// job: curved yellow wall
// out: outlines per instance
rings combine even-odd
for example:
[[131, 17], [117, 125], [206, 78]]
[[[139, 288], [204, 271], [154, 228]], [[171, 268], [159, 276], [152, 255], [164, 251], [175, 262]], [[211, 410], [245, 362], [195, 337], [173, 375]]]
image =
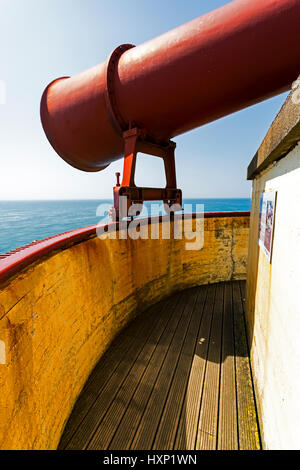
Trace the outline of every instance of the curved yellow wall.
[[204, 220], [205, 236], [203, 249], [198, 251], [185, 251], [186, 240], [140, 240], [100, 240], [95, 237], [72, 246], [32, 265], [4, 285], [0, 293], [0, 340], [5, 352], [6, 364], [0, 364], [0, 449], [55, 449], [74, 403], [92, 369], [117, 333], [139, 312], [175, 291], [197, 285], [233, 279], [245, 279], [248, 241], [249, 216], [209, 218]]

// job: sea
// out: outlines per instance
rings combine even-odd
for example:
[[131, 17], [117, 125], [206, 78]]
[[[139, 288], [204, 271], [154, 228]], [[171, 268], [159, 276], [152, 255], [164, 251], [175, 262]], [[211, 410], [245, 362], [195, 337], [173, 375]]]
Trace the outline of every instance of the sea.
[[[108, 211], [113, 204], [112, 200], [106, 199], [99, 200], [72, 200], [30, 201], [0, 201], [0, 254], [4, 254], [10, 251], [28, 244], [37, 240], [41, 240], [50, 236], [71, 230], [107, 221], [109, 220]], [[251, 200], [247, 198], [215, 199], [205, 199], [183, 199], [183, 209], [187, 212], [246, 211], [250, 211]], [[164, 213], [162, 205], [158, 202], [151, 207], [152, 215], [158, 215]], [[150, 215], [150, 203], [146, 202], [141, 216], [145, 216]]]

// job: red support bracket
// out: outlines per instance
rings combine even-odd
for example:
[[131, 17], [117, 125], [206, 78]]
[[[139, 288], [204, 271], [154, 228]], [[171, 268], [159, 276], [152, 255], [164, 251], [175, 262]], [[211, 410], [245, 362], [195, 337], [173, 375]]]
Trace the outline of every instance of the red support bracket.
[[[131, 205], [137, 203], [141, 204], [145, 201], [162, 201], [170, 207], [174, 204], [182, 205], [182, 191], [177, 188], [175, 161], [175, 152], [176, 144], [170, 141], [165, 144], [157, 144], [150, 141], [144, 131], [138, 128], [133, 128], [123, 133], [124, 143], [124, 160], [123, 177], [121, 186], [119, 180], [120, 173], [117, 173], [117, 185], [113, 188], [114, 198], [114, 205], [116, 217], [119, 220], [120, 212], [119, 196], [127, 196], [127, 213]], [[166, 177], [166, 188], [161, 188], [137, 187], [135, 184], [135, 172], [137, 155], [138, 151], [153, 156], [163, 158]]]

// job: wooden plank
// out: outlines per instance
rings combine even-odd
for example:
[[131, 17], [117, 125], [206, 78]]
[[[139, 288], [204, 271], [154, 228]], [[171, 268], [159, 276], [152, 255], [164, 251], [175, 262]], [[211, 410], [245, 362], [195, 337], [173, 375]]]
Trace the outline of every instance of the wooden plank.
[[192, 290], [193, 295], [188, 295], [186, 305], [179, 324], [163, 364], [141, 420], [130, 449], [142, 450], [151, 449], [153, 444], [156, 432], [164, 407], [165, 402], [167, 397], [174, 373], [188, 329], [197, 295], [196, 290]]
[[153, 449], [168, 450], [173, 450], [175, 439], [181, 411], [185, 395], [192, 362], [199, 330], [202, 318], [207, 292], [207, 286], [206, 288], [198, 289], [199, 293], [194, 308], [193, 314], [180, 356], [172, 382], [170, 386], [170, 391], [164, 409], [154, 442]]
[[167, 308], [165, 307], [168, 299], [152, 307], [142, 314], [137, 318], [117, 336], [103, 356], [92, 371], [77, 400], [64, 430], [58, 449], [63, 449], [65, 448], [87, 413], [96, 400], [102, 389], [122, 360], [122, 351], [135, 347], [134, 345], [137, 337], [145, 332], [152, 324], [152, 319], [156, 310]]
[[216, 286], [210, 284], [207, 288], [207, 296], [204, 311], [192, 364], [184, 402], [181, 413], [174, 449], [179, 450], [194, 450], [195, 448], [200, 408], [202, 394], [205, 374], [206, 365], [213, 310], [214, 306]]
[[222, 349], [221, 372], [219, 415], [217, 449], [221, 450], [238, 450], [237, 408], [236, 399], [236, 385], [235, 368], [234, 345], [233, 317], [232, 306], [232, 283], [225, 283], [224, 300], [224, 313], [223, 326]]
[[[109, 446], [109, 449], [114, 450], [125, 450], [129, 449], [146, 406], [158, 376], [160, 370], [171, 343], [176, 330], [170, 322], [154, 353], [142, 379], [123, 417]], [[180, 317], [184, 308], [184, 303], [186, 303], [186, 298], [183, 296], [181, 305], [177, 302], [177, 309]], [[191, 291], [187, 294], [191, 296]]]
[[[97, 365], [87, 382], [74, 409], [73, 418], [67, 426], [60, 445], [69, 449], [163, 449], [251, 449], [260, 448], [260, 441], [244, 318], [245, 282], [218, 284], [191, 289], [158, 304], [139, 317], [119, 335]], [[202, 320], [199, 314], [204, 306]]]
[[127, 350], [125, 355], [123, 355], [122, 360], [110, 378], [106, 383], [97, 399], [87, 413], [68, 444], [66, 448], [71, 450], [84, 449], [88, 444], [92, 435], [96, 430], [100, 421], [111, 404], [122, 385], [128, 374], [142, 350], [144, 346], [147, 342], [153, 331], [165, 326], [172, 311], [167, 309], [167, 312], [163, 311], [157, 321], [152, 321], [151, 326], [146, 322], [139, 337], [133, 342], [132, 347]]
[[[154, 355], [157, 350], [157, 346], [162, 339], [165, 344], [175, 331], [179, 322], [187, 294], [183, 294], [179, 302], [173, 301], [172, 307], [175, 311], [164, 329], [158, 329], [151, 336], [127, 377], [109, 409], [106, 413], [97, 430], [94, 434], [92, 439], [88, 446], [89, 450], [107, 449], [133, 396], [141, 381], [145, 381], [145, 373]], [[128, 440], [128, 427], [125, 434]]]
[[223, 305], [223, 298], [224, 284], [217, 284], [215, 301], [213, 315], [206, 370], [204, 386], [198, 428], [196, 446], [196, 450], [215, 450], [217, 441], [218, 408], [219, 402], [219, 390], [220, 368], [221, 341], [222, 333]]
[[236, 365], [237, 394], [239, 446], [240, 450], [249, 450], [260, 449], [260, 439], [255, 405], [252, 379], [251, 375], [247, 341], [245, 328], [243, 307], [239, 283], [235, 282], [233, 285], [233, 304], [234, 326]]

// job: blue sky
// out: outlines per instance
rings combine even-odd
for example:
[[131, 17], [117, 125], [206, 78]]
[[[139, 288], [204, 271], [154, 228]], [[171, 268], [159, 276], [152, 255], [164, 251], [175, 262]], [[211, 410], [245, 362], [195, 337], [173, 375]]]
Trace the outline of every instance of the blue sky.
[[[0, 140], [1, 174], [0, 199], [62, 199], [111, 198], [116, 171], [122, 171], [121, 159], [100, 173], [85, 173], [68, 166], [51, 148], [44, 134], [40, 123], [39, 110], [40, 97], [46, 85], [56, 77], [76, 74], [98, 63], [103, 62], [115, 47], [123, 43], [139, 44], [229, 2], [221, 0], [17, 0], [0, 0], [0, 86], [0, 96], [5, 85], [5, 103], [0, 98]], [[246, 181], [246, 168], [287, 95], [283, 94], [270, 100], [173, 139], [178, 143], [176, 156], [178, 185], [182, 188], [184, 197], [250, 197], [250, 183]], [[150, 186], [163, 183], [156, 159], [139, 160], [137, 171], [137, 183]]]

